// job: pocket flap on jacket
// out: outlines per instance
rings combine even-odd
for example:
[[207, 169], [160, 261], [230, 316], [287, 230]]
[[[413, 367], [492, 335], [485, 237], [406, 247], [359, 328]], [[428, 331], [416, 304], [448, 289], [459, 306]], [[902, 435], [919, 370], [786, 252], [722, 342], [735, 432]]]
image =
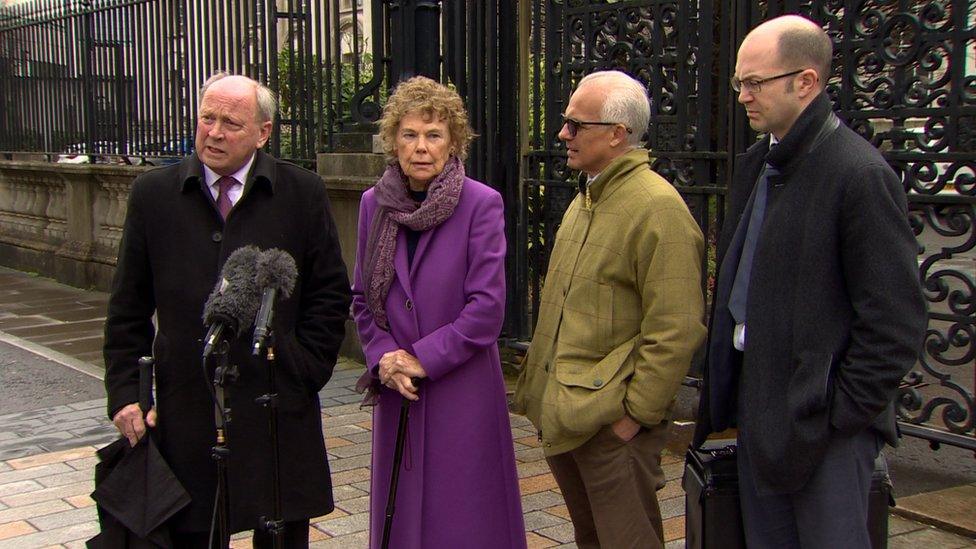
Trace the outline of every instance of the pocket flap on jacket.
[[824, 352], [804, 351], [799, 353], [795, 359], [794, 370], [790, 379], [787, 395], [788, 405], [795, 418], [803, 418], [811, 416], [825, 409], [829, 405], [831, 393], [830, 388], [830, 378], [833, 361], [833, 354]]
[[[567, 386], [572, 386], [596, 390], [602, 389], [621, 374], [622, 366], [627, 363], [633, 347], [633, 340], [628, 340], [610, 352], [607, 356], [592, 366], [587, 366], [565, 362], [561, 362], [556, 365], [555, 377], [560, 384]], [[626, 371], [621, 375], [630, 375]]]

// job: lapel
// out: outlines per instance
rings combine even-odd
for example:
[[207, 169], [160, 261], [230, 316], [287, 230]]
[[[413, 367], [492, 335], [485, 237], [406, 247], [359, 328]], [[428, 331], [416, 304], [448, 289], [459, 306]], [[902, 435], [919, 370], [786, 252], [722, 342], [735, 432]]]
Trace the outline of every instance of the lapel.
[[[409, 276], [412, 280], [413, 275], [414, 276], [418, 266], [422, 260], [425, 251], [431, 238], [432, 233], [437, 230], [437, 226], [421, 233], [412, 263], [409, 267]], [[406, 244], [404, 238], [404, 247]]]
[[[750, 190], [745, 204], [741, 210], [732, 205], [732, 210], [738, 217], [738, 222], [727, 247], [723, 252], [719, 270], [720, 275], [717, 280], [716, 295], [716, 303], [723, 306], [727, 304], [744, 243], [749, 220], [758, 186], [756, 184], [765, 154], [760, 149], [747, 152], [740, 156], [739, 161], [741, 168], [751, 182]], [[733, 189], [733, 193], [738, 194], [738, 189]], [[731, 201], [736, 201], [736, 197], [730, 197]]]
[[[410, 269], [408, 265], [407, 250], [407, 240], [405, 231], [397, 230], [397, 243], [395, 248], [394, 263], [394, 267], [396, 275], [409, 299], [413, 299], [412, 288], [410, 281]], [[419, 246], [414, 258], [414, 263], [416, 265], [420, 250]]]
[[179, 176], [181, 193], [188, 195], [197, 192], [201, 193], [207, 203], [210, 207], [210, 212], [223, 226], [224, 220], [220, 214], [215, 200], [212, 195], [209, 187], [207, 186], [202, 163], [194, 152], [181, 162], [179, 169]]
[[724, 306], [728, 302], [738, 263], [741, 255], [748, 226], [748, 222], [756, 196], [756, 190], [759, 186], [754, 186], [750, 195], [720, 266], [720, 271], [723, 275], [718, 277], [718, 286], [716, 290], [716, 302]]

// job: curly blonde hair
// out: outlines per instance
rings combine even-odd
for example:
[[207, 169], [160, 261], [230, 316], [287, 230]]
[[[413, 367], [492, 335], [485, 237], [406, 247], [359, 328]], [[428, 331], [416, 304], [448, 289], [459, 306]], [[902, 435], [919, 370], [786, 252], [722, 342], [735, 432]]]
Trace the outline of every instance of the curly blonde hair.
[[426, 118], [436, 114], [437, 119], [446, 120], [454, 153], [461, 161], [465, 160], [470, 143], [476, 136], [469, 122], [463, 101], [456, 91], [427, 77], [416, 76], [399, 83], [383, 108], [383, 114], [379, 122], [381, 137], [385, 154], [390, 161], [396, 159], [395, 145], [401, 119], [406, 115], [420, 113]]

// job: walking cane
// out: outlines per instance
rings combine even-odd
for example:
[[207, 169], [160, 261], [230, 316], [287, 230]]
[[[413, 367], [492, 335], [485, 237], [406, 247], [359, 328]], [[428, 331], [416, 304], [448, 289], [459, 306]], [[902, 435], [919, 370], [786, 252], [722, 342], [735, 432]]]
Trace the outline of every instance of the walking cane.
[[[397, 433], [395, 445], [390, 487], [385, 514], [385, 520], [381, 548], [388, 549], [393, 518], [395, 511], [395, 503], [398, 485], [399, 470], [402, 459], [408, 419], [410, 402], [407, 398], [402, 398], [399, 416]], [[411, 381], [415, 387], [419, 387], [420, 382], [420, 378], [412, 378]]]

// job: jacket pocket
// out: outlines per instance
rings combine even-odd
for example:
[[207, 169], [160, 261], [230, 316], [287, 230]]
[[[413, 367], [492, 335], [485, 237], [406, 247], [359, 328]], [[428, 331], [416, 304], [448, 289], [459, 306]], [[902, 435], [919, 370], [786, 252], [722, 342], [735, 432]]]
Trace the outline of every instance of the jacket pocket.
[[787, 406], [794, 419], [804, 419], [824, 411], [829, 407], [832, 393], [831, 375], [833, 368], [833, 355], [830, 353], [803, 351], [794, 359], [794, 368], [787, 390]]
[[626, 391], [626, 383], [633, 373], [633, 361], [631, 357], [632, 345], [628, 343], [619, 346], [597, 363], [589, 366], [581, 366], [569, 363], [557, 363], [555, 375], [557, 383], [552, 384], [554, 421], [558, 430], [570, 435], [581, 435], [596, 432], [599, 428], [621, 418], [625, 412], [623, 403]]

